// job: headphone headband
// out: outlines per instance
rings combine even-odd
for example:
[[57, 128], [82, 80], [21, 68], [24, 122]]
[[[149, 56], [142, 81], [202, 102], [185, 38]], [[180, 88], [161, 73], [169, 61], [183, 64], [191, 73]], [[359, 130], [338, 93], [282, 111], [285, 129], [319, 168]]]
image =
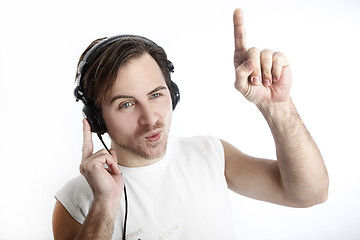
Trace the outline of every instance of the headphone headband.
[[[84, 74], [85, 75], [86, 71], [95, 59], [95, 55], [96, 55], [104, 50], [110, 45], [119, 39], [118, 36], [113, 36], [115, 37], [106, 38], [102, 40], [97, 43], [90, 49], [88, 51], [80, 62], [78, 66], [76, 83], [78, 87], [82, 90], [81, 93], [82, 95], [77, 96], [76, 94], [75, 96], [78, 101], [79, 100], [84, 100], [83, 84], [82, 79]], [[82, 98], [77, 98], [80, 96]]]
[[[80, 62], [77, 69], [77, 73], [76, 84], [77, 86], [74, 91], [74, 95], [77, 101], [82, 100], [83, 102], [87, 101], [84, 96], [83, 77], [88, 69], [95, 60], [97, 55], [105, 51], [106, 48], [111, 45], [117, 41], [121, 39], [130, 38], [138, 38], [140, 39], [149, 45], [155, 46], [162, 49], [164, 52], [164, 49], [151, 40], [142, 36], [136, 35], [126, 34], [124, 35], [118, 35], [107, 38], [101, 40], [92, 47], [87, 52], [83, 58]], [[174, 71], [174, 67], [173, 63], [169, 60], [167, 60], [168, 69], [172, 74]]]

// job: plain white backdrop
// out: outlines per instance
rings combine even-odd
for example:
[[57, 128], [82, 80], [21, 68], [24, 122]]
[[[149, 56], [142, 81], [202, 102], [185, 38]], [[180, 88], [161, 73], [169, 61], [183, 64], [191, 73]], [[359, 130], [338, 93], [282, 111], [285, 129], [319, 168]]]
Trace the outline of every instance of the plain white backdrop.
[[[211, 0], [161, 1], [112, 1], [108, 0], [52, 1], [0, 0], [0, 124], [1, 128], [0, 149], [0, 239], [52, 239], [51, 220], [52, 211], [55, 201], [53, 195], [65, 182], [79, 174], [78, 168], [81, 156], [82, 132], [81, 104], [75, 102], [72, 94], [77, 61], [80, 55], [90, 42], [96, 38], [126, 33], [144, 35], [164, 47], [175, 66], [174, 80], [180, 87], [181, 101], [173, 116], [173, 126], [171, 134], [176, 136], [213, 135], [229, 141], [246, 153], [260, 157], [275, 158], [274, 144], [266, 122], [255, 106], [245, 100], [234, 88], [233, 49], [233, 30], [232, 15], [235, 8], [240, 7], [244, 9], [249, 47], [268, 48], [285, 53], [292, 66], [294, 81], [291, 95], [300, 114], [323, 154], [330, 176], [330, 187], [329, 198], [326, 203], [306, 209], [294, 209], [258, 201], [231, 194], [238, 239], [257, 240], [271, 239], [352, 240], [360, 239], [360, 110], [360, 79], [359, 75], [360, 63], [360, 2], [356, 0], [322, 1]], [[95, 137], [96, 149], [101, 145]]]

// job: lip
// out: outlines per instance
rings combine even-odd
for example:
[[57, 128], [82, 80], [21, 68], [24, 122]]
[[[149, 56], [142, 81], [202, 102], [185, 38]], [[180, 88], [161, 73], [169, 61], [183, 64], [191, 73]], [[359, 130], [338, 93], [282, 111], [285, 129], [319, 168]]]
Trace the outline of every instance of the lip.
[[155, 131], [151, 133], [146, 136], [145, 137], [146, 140], [150, 142], [158, 142], [156, 141], [160, 140], [161, 136], [161, 130], [157, 130], [159, 131]]

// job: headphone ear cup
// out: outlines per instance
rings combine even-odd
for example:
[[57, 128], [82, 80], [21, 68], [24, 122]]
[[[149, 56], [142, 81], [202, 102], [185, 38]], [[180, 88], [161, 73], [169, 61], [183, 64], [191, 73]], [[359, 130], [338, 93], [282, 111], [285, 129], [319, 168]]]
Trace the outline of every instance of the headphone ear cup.
[[103, 134], [108, 131], [107, 130], [106, 126], [103, 119], [101, 115], [100, 116], [93, 105], [85, 104], [84, 103], [83, 111], [84, 117], [86, 117], [88, 121], [91, 128], [91, 131], [98, 134]]
[[176, 83], [172, 81], [171, 82], [171, 92], [172, 106], [174, 111], [176, 107], [176, 106], [180, 100], [180, 94], [179, 89]]

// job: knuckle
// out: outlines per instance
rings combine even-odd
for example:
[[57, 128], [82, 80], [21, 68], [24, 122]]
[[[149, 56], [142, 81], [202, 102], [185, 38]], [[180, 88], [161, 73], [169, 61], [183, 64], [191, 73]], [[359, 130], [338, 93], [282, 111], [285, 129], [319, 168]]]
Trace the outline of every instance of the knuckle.
[[236, 78], [240, 79], [244, 79], [248, 77], [248, 72], [246, 70], [242, 68], [238, 68], [237, 70], [236, 68]]
[[260, 58], [262, 63], [271, 64], [273, 60], [273, 56], [272, 52], [266, 52], [264, 49], [261, 53]]
[[270, 71], [267, 69], [270, 69], [272, 65], [273, 61], [273, 59], [268, 57], [261, 57], [261, 65], [262, 69], [266, 70], [264, 71]]
[[80, 163], [79, 170], [82, 175], [84, 175], [85, 171], [85, 167], [83, 163], [81, 165]]
[[98, 150], [95, 154], [94, 152], [93, 156], [96, 157], [107, 155], [110, 154], [106, 151], [108, 150], [103, 149]]
[[256, 47], [251, 47], [251, 49], [250, 47], [248, 51], [258, 51], [260, 50]]
[[246, 38], [246, 33], [243, 31], [237, 31], [234, 33], [234, 37], [239, 38]]
[[285, 60], [286, 59], [285, 55], [281, 52], [278, 52], [274, 53], [274, 60], [278, 60], [277, 61], [281, 60]]
[[265, 79], [273, 77], [271, 76], [273, 75], [269, 72], [263, 72], [263, 75]]
[[108, 151], [106, 149], [102, 149], [98, 152], [102, 155], [110, 155]]
[[92, 146], [91, 145], [91, 143], [87, 142], [83, 142], [83, 148], [88, 147]]
[[255, 47], [252, 47], [248, 49], [248, 54], [255, 54], [260, 53], [260, 50], [259, 49]]
[[266, 54], [269, 55], [267, 54], [273, 55], [274, 52], [270, 49], [268, 48], [266, 48], [262, 50], [262, 54]]
[[88, 149], [86, 147], [84, 143], [82, 146], [82, 152], [83, 152]]
[[257, 76], [261, 74], [261, 67], [257, 66], [256, 66], [253, 71], [251, 75], [251, 76], [255, 76], [256, 75]]
[[88, 142], [84, 142], [82, 146], [82, 150], [83, 152], [86, 151], [91, 151], [92, 153], [93, 148], [92, 144]]

